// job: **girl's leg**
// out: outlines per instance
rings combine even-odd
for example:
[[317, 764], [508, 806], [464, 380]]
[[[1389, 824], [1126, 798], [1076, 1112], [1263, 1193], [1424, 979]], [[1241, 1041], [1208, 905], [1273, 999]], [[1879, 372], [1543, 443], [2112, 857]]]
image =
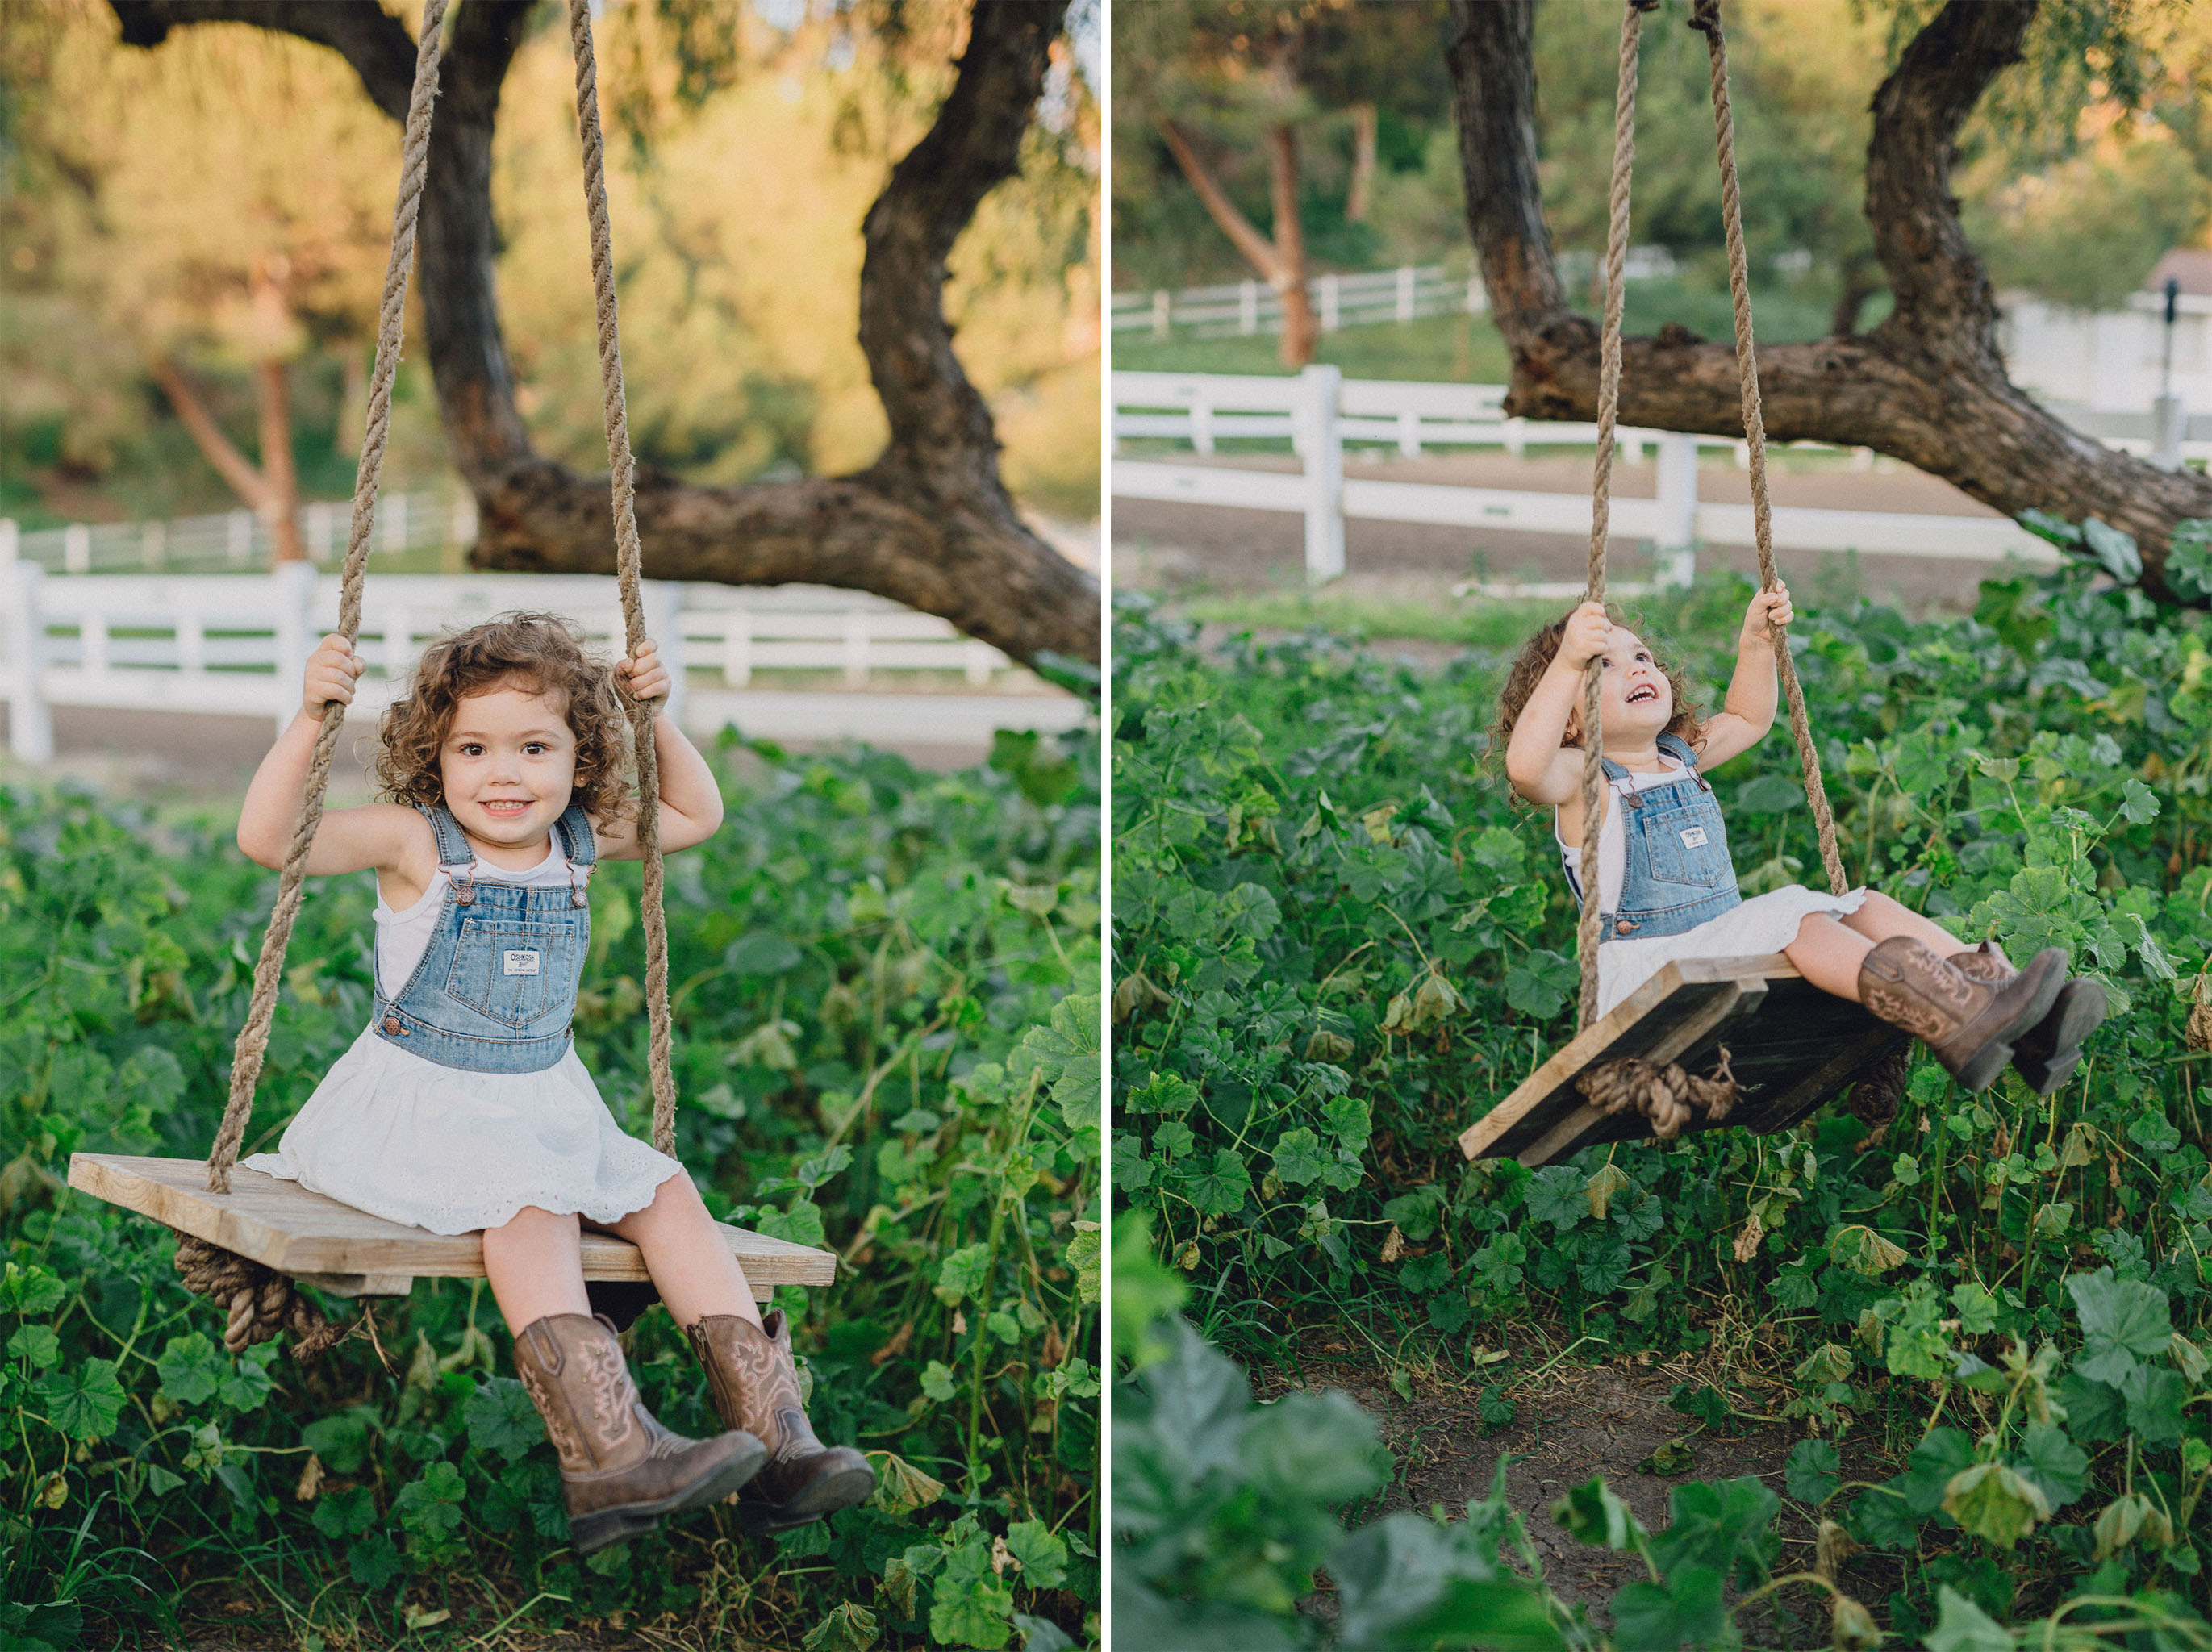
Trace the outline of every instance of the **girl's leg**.
[[1874, 943], [1901, 934], [1920, 941], [1946, 958], [1972, 950], [1950, 932], [1885, 895], [1869, 890], [1858, 911], [1840, 917], [1839, 922]]
[[[1802, 920], [1796, 940], [1784, 949], [1784, 955], [1807, 980], [1822, 991], [1853, 1002], [1861, 1002], [1858, 984], [1861, 967], [1875, 943], [1856, 927], [1826, 914], [1809, 914]], [[1956, 938], [1948, 937], [1950, 951], [1957, 949]]]
[[556, 1215], [538, 1207], [527, 1206], [501, 1227], [485, 1230], [483, 1241], [486, 1273], [510, 1333], [518, 1333], [538, 1319], [562, 1314], [590, 1315], [591, 1310], [581, 1270], [579, 1219], [574, 1214]]
[[678, 1325], [687, 1327], [706, 1315], [735, 1315], [759, 1327], [762, 1317], [741, 1266], [729, 1251], [688, 1174], [678, 1173], [660, 1184], [650, 1206], [603, 1227], [637, 1245], [656, 1288]]

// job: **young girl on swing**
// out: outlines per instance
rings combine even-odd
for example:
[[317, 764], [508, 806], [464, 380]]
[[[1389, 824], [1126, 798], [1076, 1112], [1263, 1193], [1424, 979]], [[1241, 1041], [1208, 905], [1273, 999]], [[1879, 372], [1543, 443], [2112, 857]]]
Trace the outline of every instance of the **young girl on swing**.
[[[756, 1530], [802, 1524], [866, 1497], [874, 1473], [857, 1450], [822, 1446], [807, 1424], [783, 1315], [760, 1316], [748, 1283], [682, 1165], [622, 1132], [574, 1051], [569, 1029], [590, 932], [585, 887], [598, 860], [641, 858], [622, 762], [625, 721], [614, 679], [636, 700], [663, 701], [671, 679], [650, 641], [607, 672], [562, 619], [514, 612], [443, 640], [427, 650], [409, 693], [384, 714], [377, 768], [385, 800], [325, 813], [307, 863], [310, 874], [376, 873], [374, 1017], [287, 1128], [277, 1151], [244, 1163], [387, 1219], [447, 1234], [482, 1230], [485, 1272], [514, 1339], [515, 1366], [557, 1450], [574, 1542], [585, 1553], [652, 1529], [659, 1518], [739, 1493], [744, 1521]], [[592, 1315], [580, 1266], [580, 1224], [636, 1243], [658, 1291], [704, 1364], [726, 1434], [696, 1442], [671, 1434], [642, 1406], [611, 1323]], [[350, 703], [362, 661], [335, 635], [308, 661], [302, 709], [258, 768], [242, 810], [237, 841], [258, 865], [278, 868], [293, 836], [323, 703]], [[661, 848], [670, 853], [705, 841], [721, 822], [720, 792], [705, 762], [664, 710], [655, 720]]]
[[1737, 661], [1723, 709], [1701, 722], [1678, 675], [1599, 604], [1587, 601], [1528, 640], [1507, 677], [1495, 732], [1514, 791], [1533, 803], [1553, 805], [1565, 872], [1578, 902], [1589, 873], [1580, 714], [1587, 664], [1601, 658], [1600, 716], [1604, 774], [1596, 860], [1601, 914], [1597, 1009], [1601, 1017], [1673, 959], [1784, 954], [1806, 980], [1918, 1036], [1968, 1090], [1986, 1088], [2009, 1060], [2039, 1095], [2056, 1090], [2080, 1060], [2080, 1044], [2105, 1015], [2104, 991], [2095, 981], [2066, 980], [2067, 953], [2051, 948], [2016, 972], [1991, 942], [1970, 950], [1939, 926], [1874, 890], [1830, 896], [1794, 884], [1745, 901], [1739, 894], [1721, 811], [1703, 774], [1757, 744], [1774, 722], [1778, 688], [1770, 625], [1786, 626], [1793, 616], [1786, 586], [1753, 597], [1738, 639]]

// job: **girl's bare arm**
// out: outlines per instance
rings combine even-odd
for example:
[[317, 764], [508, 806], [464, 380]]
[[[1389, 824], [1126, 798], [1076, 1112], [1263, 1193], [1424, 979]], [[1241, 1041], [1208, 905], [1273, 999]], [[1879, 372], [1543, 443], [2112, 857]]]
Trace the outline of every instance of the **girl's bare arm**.
[[[654, 739], [659, 784], [659, 835], [662, 853], [674, 853], [704, 841], [718, 829], [724, 814], [721, 796], [710, 766], [672, 717], [663, 710], [654, 720]], [[665, 703], [672, 681], [653, 643], [648, 641], [641, 647], [636, 659], [618, 662], [617, 675], [635, 698]], [[634, 815], [596, 824], [602, 858], [632, 860], [641, 857]]]
[[1580, 749], [1561, 744], [1582, 695], [1583, 675], [1589, 659], [1601, 656], [1610, 635], [1612, 623], [1600, 604], [1584, 603], [1571, 616], [1559, 651], [1516, 720], [1508, 746], [1505, 762], [1508, 779], [1517, 793], [1534, 803], [1560, 807], [1579, 800], [1583, 759]]
[[1794, 616], [1786, 586], [1778, 584], [1774, 592], [1756, 593], [1747, 608], [1739, 639], [1737, 664], [1722, 710], [1707, 721], [1698, 763], [1700, 769], [1714, 768], [1757, 744], [1771, 729], [1776, 714], [1778, 695], [1778, 671], [1768, 624], [1788, 625]]
[[[315, 711], [330, 700], [349, 705], [362, 665], [341, 636], [325, 637], [307, 664], [302, 708], [258, 767], [241, 810], [236, 840], [243, 853], [264, 868], [280, 869], [289, 849], [301, 816], [302, 793], [320, 724]], [[312, 875], [331, 875], [368, 870], [396, 871], [428, 829], [412, 811], [393, 804], [380, 803], [324, 812], [305, 869]]]

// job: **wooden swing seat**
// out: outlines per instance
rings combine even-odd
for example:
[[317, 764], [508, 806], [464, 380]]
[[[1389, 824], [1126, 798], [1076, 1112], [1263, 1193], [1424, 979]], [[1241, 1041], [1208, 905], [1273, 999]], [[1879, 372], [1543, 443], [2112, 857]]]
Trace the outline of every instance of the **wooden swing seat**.
[[[377, 1218], [288, 1181], [240, 1165], [231, 1170], [233, 1193], [226, 1196], [206, 1189], [207, 1165], [197, 1159], [80, 1153], [71, 1155], [69, 1185], [342, 1297], [401, 1297], [421, 1278], [481, 1278], [485, 1274], [479, 1233], [443, 1236]], [[828, 1286], [835, 1278], [836, 1254], [726, 1224], [717, 1224], [758, 1297], [765, 1301], [775, 1285]], [[610, 1234], [585, 1230], [580, 1245], [586, 1281], [641, 1282], [649, 1278], [636, 1246]]]
[[1814, 988], [1780, 953], [1756, 957], [1680, 960], [1669, 964], [1549, 1059], [1498, 1105], [1458, 1139], [1469, 1160], [1511, 1157], [1530, 1168], [1557, 1161], [1585, 1146], [1650, 1138], [1650, 1121], [1634, 1109], [1607, 1116], [1589, 1105], [1575, 1085], [1581, 1074], [1601, 1061], [1632, 1056], [1709, 1075], [1724, 1045], [1741, 1098], [1719, 1125], [1696, 1115], [1686, 1130], [1742, 1127], [1763, 1134], [1787, 1128], [1876, 1066], [1907, 1036], [1859, 1006]]

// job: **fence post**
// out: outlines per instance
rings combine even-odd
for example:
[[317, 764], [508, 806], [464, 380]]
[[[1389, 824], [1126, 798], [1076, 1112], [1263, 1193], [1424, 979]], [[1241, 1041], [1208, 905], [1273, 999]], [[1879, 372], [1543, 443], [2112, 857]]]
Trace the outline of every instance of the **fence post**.
[[671, 689], [665, 709], [681, 726], [688, 696], [686, 687], [687, 663], [683, 612], [685, 587], [681, 581], [641, 580], [641, 597], [647, 636], [657, 644], [662, 663], [671, 677]]
[[142, 530], [142, 563], [146, 571], [157, 574], [164, 564], [166, 555], [167, 522], [155, 518], [145, 522]]
[[227, 513], [228, 533], [228, 553], [230, 565], [234, 568], [246, 568], [251, 563], [255, 519], [251, 512], [240, 509]]
[[311, 562], [298, 561], [274, 562], [270, 571], [270, 592], [274, 607], [275, 660], [273, 708], [276, 732], [280, 736], [291, 722], [303, 691], [305, 665], [312, 651], [313, 610], [318, 573]]
[[1409, 323], [1414, 319], [1415, 296], [1415, 271], [1412, 266], [1401, 265], [1396, 269], [1396, 320], [1401, 325]]
[[330, 503], [318, 501], [306, 507], [306, 516], [309, 557], [318, 565], [327, 563], [331, 556], [333, 533], [333, 508]]
[[477, 505], [471, 490], [465, 484], [456, 497], [453, 508], [451, 533], [453, 544], [465, 550], [473, 545], [480, 532], [480, 520]]
[[1468, 315], [1480, 315], [1486, 313], [1487, 307], [1486, 293], [1480, 276], [1477, 273], [1468, 279], [1466, 309]]
[[1334, 271], [1320, 277], [1321, 313], [1320, 325], [1323, 331], [1333, 332], [1340, 329], [1340, 295], [1339, 276]]
[[89, 574], [90, 569], [90, 528], [85, 524], [70, 524], [64, 530], [64, 572], [72, 574]]
[[1201, 392], [1194, 398], [1189, 414], [1191, 439], [1194, 452], [1200, 456], [1211, 456], [1214, 452], [1213, 410], [1209, 398]]
[[1698, 446], [1694, 436], [1681, 432], [1663, 432], [1658, 437], [1656, 459], [1656, 490], [1660, 523], [1654, 538], [1656, 581], [1662, 586], [1688, 586], [1695, 577]]
[[1170, 294], [1163, 288], [1153, 293], [1152, 308], [1152, 331], [1155, 338], [1164, 338], [1168, 336], [1170, 325]]
[[1338, 413], [1342, 380], [1341, 369], [1333, 365], [1308, 365], [1301, 373], [1302, 404], [1297, 421], [1304, 429], [1304, 459], [1307, 490], [1305, 514], [1305, 558], [1308, 582], [1319, 585], [1341, 575], [1345, 568], [1344, 523], [1342, 513], [1343, 456]]
[[408, 495], [395, 491], [380, 495], [378, 507], [384, 530], [382, 549], [387, 554], [403, 552], [409, 548], [410, 536], [408, 513]]
[[1240, 282], [1239, 301], [1239, 333], [1247, 336], [1256, 334], [1258, 328], [1258, 282], [1251, 278]]
[[0, 519], [0, 591], [7, 599], [0, 607], [9, 671], [3, 683], [9, 711], [9, 744], [15, 758], [39, 764], [51, 761], [54, 754], [51, 711], [43, 699], [41, 675], [44, 663], [44, 623], [40, 599], [44, 568], [19, 556], [20, 535], [13, 519]]

